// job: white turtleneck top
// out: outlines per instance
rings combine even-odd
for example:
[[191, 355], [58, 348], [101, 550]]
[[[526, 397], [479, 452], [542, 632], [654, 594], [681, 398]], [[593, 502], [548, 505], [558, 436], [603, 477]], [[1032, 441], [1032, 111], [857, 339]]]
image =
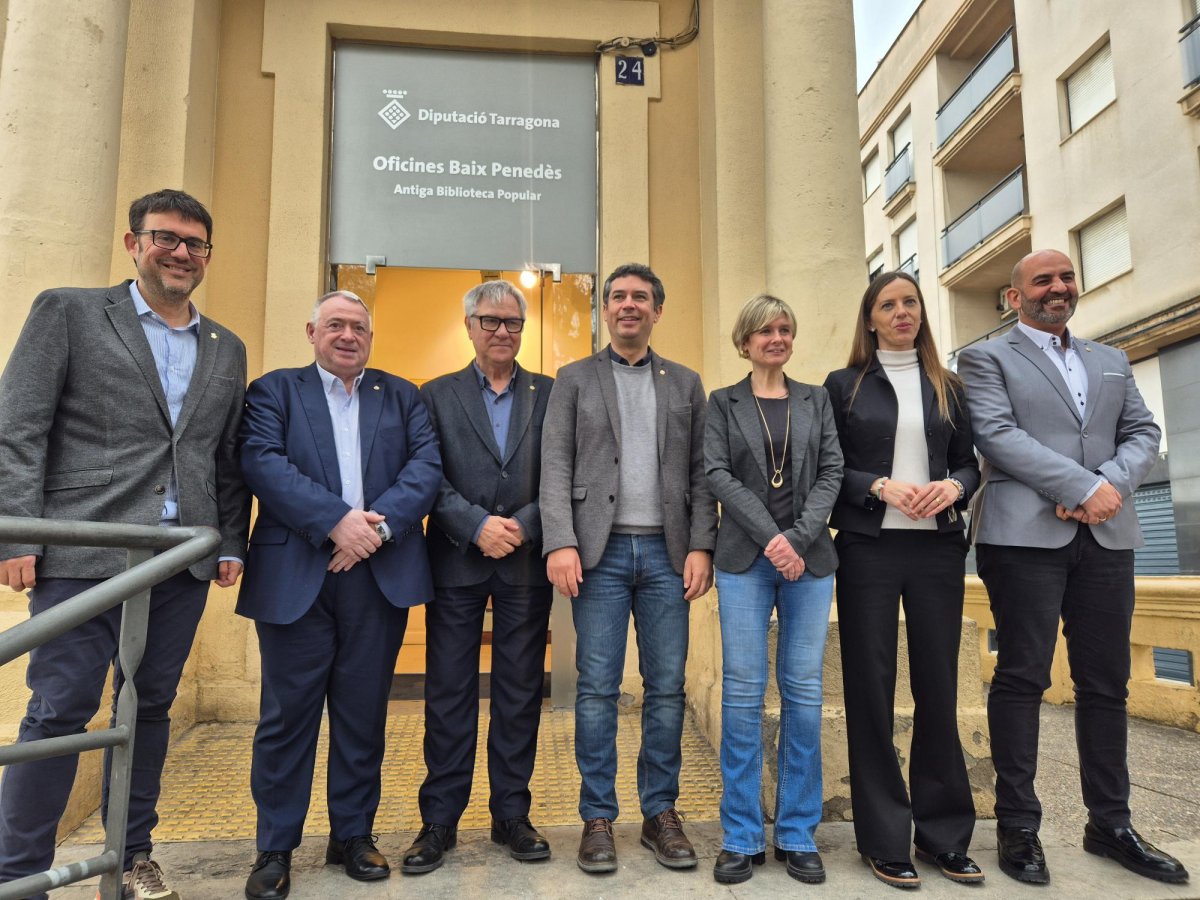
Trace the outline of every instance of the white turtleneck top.
[[[904, 351], [887, 351], [879, 348], [876, 352], [884, 373], [892, 385], [898, 399], [898, 411], [891, 478], [923, 486], [930, 481], [930, 475], [918, 355], [915, 349]], [[882, 523], [883, 529], [936, 530], [937, 526], [934, 517], [913, 521], [897, 508], [888, 503]]]

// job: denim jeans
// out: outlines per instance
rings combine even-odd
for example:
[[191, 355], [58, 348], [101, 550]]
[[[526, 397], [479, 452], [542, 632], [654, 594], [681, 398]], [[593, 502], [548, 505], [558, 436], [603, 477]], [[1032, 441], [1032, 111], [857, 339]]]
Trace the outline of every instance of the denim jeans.
[[785, 850], [815, 852], [814, 833], [822, 812], [822, 771], [820, 733], [822, 705], [822, 666], [833, 588], [833, 576], [815, 577], [807, 572], [794, 582], [787, 581], [763, 555], [743, 573], [716, 572], [723, 655], [721, 766], [724, 787], [720, 808], [724, 849], [745, 854], [764, 852], [766, 845], [761, 796], [762, 768], [762, 710], [768, 675], [767, 633], [773, 608], [778, 610], [777, 679], [781, 698], [774, 845]]
[[637, 764], [637, 782], [642, 815], [649, 818], [675, 805], [678, 795], [684, 704], [684, 674], [688, 644], [688, 603], [683, 597], [682, 577], [673, 570], [663, 535], [612, 534], [597, 566], [584, 572], [579, 594], [571, 603], [576, 636], [577, 686], [575, 748], [581, 779], [579, 811], [584, 820], [619, 816], [615, 786], [618, 701], [624, 666], [629, 617], [633, 615], [643, 684], [642, 741]]

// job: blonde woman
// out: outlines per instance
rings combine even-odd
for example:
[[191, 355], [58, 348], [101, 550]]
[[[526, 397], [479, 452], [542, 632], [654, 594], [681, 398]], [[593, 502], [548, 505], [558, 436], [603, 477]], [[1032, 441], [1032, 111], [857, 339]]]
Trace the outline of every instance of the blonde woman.
[[825, 389], [789, 379], [782, 370], [792, 355], [797, 320], [787, 303], [764, 294], [750, 300], [738, 316], [731, 338], [740, 356], [750, 361], [751, 373], [741, 381], [711, 394], [704, 445], [706, 476], [723, 510], [714, 555], [723, 651], [722, 739], [720, 757], [724, 786], [720, 810], [724, 839], [713, 873], [717, 883], [744, 883], [765, 859], [766, 840], [761, 799], [762, 752], [761, 721], [768, 671], [767, 634], [773, 611], [778, 615], [777, 680], [781, 696], [777, 796], [773, 842], [775, 858], [786, 862], [789, 875], [808, 884], [825, 881], [825, 871], [813, 837], [822, 809], [821, 749], [822, 664], [837, 556], [825, 522], [840, 490], [842, 462], [831, 406]]

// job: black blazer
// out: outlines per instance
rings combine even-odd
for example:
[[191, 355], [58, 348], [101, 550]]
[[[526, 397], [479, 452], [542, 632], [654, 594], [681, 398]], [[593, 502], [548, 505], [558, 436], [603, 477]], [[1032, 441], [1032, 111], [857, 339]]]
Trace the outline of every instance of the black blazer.
[[[779, 530], [767, 507], [768, 469], [759, 416], [748, 377], [734, 385], [714, 391], [708, 405], [704, 445], [705, 472], [711, 489], [722, 507], [713, 564], [724, 571], [737, 573], [747, 570]], [[837, 557], [826, 521], [836, 499], [842, 475], [842, 463], [830, 401], [824, 389], [787, 378], [791, 415], [791, 468], [795, 524], [783, 532], [815, 577], [832, 574], [837, 565]]]
[[[428, 410], [442, 450], [443, 476], [429, 520], [428, 535], [429, 555], [435, 588], [468, 586], [486, 581], [494, 571], [508, 585], [548, 586], [543, 556], [539, 494], [542, 428], [553, 379], [516, 366], [512, 382], [513, 400], [506, 448], [497, 447], [473, 363], [463, 369], [432, 380], [421, 386], [421, 396]], [[524, 527], [527, 540], [522, 546], [500, 560], [487, 558], [472, 541], [476, 527], [486, 514], [517, 518]]]
[[[875, 499], [869, 492], [871, 484], [879, 477], [891, 475], [898, 414], [898, 401], [893, 387], [877, 359], [873, 359], [851, 406], [850, 399], [860, 369], [847, 368], [831, 372], [825, 382], [833, 407], [845, 466], [841, 492], [829, 522], [833, 528], [878, 537], [887, 504]], [[962, 514], [979, 484], [980, 472], [974, 451], [971, 425], [965, 395], [960, 389], [951, 400], [952, 423], [945, 422], [939, 415], [933, 385], [922, 368], [921, 385], [931, 481], [953, 477], [963, 484], [963, 498], [935, 516], [939, 533], [964, 530]]]

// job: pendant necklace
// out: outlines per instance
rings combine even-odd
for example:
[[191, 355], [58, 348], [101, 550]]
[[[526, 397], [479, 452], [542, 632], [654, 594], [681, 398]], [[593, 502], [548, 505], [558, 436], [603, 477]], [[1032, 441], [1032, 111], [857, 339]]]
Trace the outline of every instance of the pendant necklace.
[[758, 397], [754, 394], [754, 399], [767, 436], [771, 459], [771, 464], [774, 474], [770, 481], [771, 487], [777, 489], [784, 485], [783, 470], [787, 457], [788, 444], [790, 436], [790, 402], [787, 408], [787, 416], [784, 440], [780, 456], [784, 460], [777, 465], [773, 440], [767, 421]]

